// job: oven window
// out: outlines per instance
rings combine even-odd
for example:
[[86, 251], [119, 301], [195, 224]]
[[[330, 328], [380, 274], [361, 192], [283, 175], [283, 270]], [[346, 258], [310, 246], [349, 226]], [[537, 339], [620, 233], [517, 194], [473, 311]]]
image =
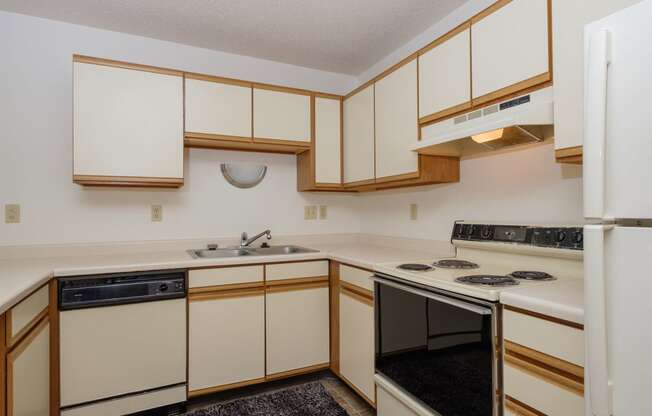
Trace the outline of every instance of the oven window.
[[376, 317], [376, 370], [434, 410], [444, 416], [489, 416], [493, 415], [492, 354], [492, 315], [483, 315], [382, 284], [375, 283]]

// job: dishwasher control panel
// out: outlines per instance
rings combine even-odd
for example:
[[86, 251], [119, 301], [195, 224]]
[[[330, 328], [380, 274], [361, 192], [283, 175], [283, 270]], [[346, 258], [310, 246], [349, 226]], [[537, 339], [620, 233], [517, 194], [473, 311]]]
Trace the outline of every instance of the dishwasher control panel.
[[65, 310], [115, 305], [180, 298], [185, 297], [187, 293], [186, 286], [186, 271], [155, 271], [132, 273], [106, 274], [101, 275], [58, 278], [59, 310]]

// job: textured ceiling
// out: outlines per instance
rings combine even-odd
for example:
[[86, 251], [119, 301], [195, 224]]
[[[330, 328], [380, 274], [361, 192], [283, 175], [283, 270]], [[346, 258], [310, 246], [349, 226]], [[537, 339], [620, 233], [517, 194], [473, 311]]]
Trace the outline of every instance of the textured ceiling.
[[0, 0], [0, 9], [30, 15], [143, 36], [329, 71], [357, 75], [467, 1], [464, 0], [53, 0]]

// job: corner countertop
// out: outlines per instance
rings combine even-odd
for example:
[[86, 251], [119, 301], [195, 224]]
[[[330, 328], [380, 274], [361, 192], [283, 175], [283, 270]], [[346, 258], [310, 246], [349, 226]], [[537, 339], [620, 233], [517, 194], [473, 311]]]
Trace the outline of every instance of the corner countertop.
[[550, 284], [518, 288], [501, 293], [500, 300], [502, 304], [539, 313], [560, 319], [584, 325], [584, 304], [583, 279], [570, 279], [568, 280], [559, 280], [548, 283]]
[[312, 253], [268, 256], [259, 256], [244, 258], [194, 259], [183, 250], [175, 250], [129, 254], [91, 255], [86, 256], [12, 259], [0, 259], [0, 314], [5, 312], [54, 277], [166, 269], [237, 265], [256, 263], [268, 263], [323, 259], [329, 259], [364, 268], [374, 269], [375, 264], [400, 261], [414, 261], [419, 259], [433, 257], [434, 253], [361, 243], [345, 243], [341, 244], [306, 244], [305, 246], [320, 251]]

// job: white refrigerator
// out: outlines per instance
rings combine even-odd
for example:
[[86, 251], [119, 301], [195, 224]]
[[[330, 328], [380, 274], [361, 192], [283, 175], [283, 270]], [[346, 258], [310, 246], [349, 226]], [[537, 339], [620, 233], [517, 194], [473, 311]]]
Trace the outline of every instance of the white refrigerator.
[[585, 26], [585, 73], [584, 158], [583, 172], [584, 190], [584, 214], [586, 218], [584, 251], [585, 267], [586, 414], [592, 416], [633, 416], [652, 415], [652, 0], [647, 0]]

